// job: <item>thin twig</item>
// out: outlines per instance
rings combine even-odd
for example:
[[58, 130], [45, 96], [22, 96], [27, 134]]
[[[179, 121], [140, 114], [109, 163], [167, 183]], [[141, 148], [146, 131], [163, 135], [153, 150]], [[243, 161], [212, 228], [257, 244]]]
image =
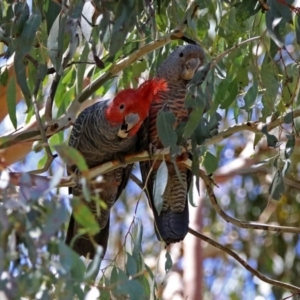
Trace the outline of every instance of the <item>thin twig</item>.
[[264, 2], [264, 0], [259, 0], [260, 3], [264, 9], [264, 10], [268, 11], [270, 8], [267, 3]]
[[[47, 161], [45, 165], [46, 166], [48, 166], [47, 170], [48, 169], [52, 162], [54, 158], [51, 151], [46, 134], [43, 123], [40, 116], [39, 111], [38, 105], [36, 99], [42, 81], [41, 77], [36, 79], [36, 83], [31, 99], [32, 97], [33, 108], [34, 106], [35, 115], [40, 133], [45, 149], [47, 156]], [[41, 173], [45, 171], [43, 167], [42, 171], [38, 170], [33, 171], [29, 172], [33, 174]]]
[[[115, 63], [103, 74], [84, 89], [81, 93], [69, 106], [66, 113], [57, 120], [53, 121], [46, 129], [46, 135], [49, 137], [58, 132], [72, 125], [76, 119], [76, 115], [82, 103], [87, 100], [90, 96], [100, 88], [105, 82], [114, 77], [121, 71], [142, 57], [151, 52], [162, 47], [176, 39], [181, 39], [186, 29], [187, 19], [194, 16], [199, 5], [194, 1], [190, 1], [182, 22], [169, 33], [146, 45], [138, 49], [127, 57], [123, 58]], [[21, 141], [28, 141], [28, 131], [15, 134], [5, 137], [5, 141], [0, 146], [1, 149], [15, 144]], [[30, 130], [30, 140], [37, 140], [42, 138], [37, 127], [36, 129]]]
[[47, 160], [42, 168], [40, 169], [29, 171], [28, 174], [38, 175], [39, 174], [46, 172], [50, 167], [53, 161], [53, 160], [59, 155], [55, 154], [51, 156], [48, 156], [47, 154]]
[[241, 42], [228, 49], [221, 54], [213, 60], [210, 67], [211, 69], [215, 67], [216, 64], [228, 54], [234, 50], [235, 50], [246, 44], [247, 44], [256, 40], [260, 40], [261, 38], [261, 36], [256, 36]]
[[[203, 181], [204, 181], [207, 192], [211, 203], [213, 207], [216, 211], [225, 221], [235, 225], [240, 228], [249, 228], [253, 229], [269, 231], [274, 232], [286, 232], [300, 234], [300, 228], [298, 227], [280, 226], [263, 224], [254, 222], [244, 221], [239, 220], [228, 215], [224, 212], [218, 203], [212, 187], [213, 182], [211, 178], [209, 177], [202, 171], [199, 174]], [[192, 163], [189, 159], [185, 161], [180, 163], [190, 168], [191, 168]]]
[[[245, 130], [250, 131], [256, 133], [261, 133], [261, 129], [265, 126], [267, 126], [267, 130], [269, 131], [275, 128], [284, 123], [284, 120], [287, 115], [291, 113], [290, 111], [277, 119], [267, 123], [259, 122], [248, 122], [237, 124], [222, 131], [218, 134], [209, 139], [205, 141], [204, 145], [209, 145], [216, 144], [226, 139], [234, 134]], [[152, 159], [163, 160], [170, 160], [170, 151], [169, 147], [164, 149], [158, 149], [150, 158], [148, 151], [143, 151], [143, 152], [131, 155], [127, 155], [125, 158], [125, 163], [130, 164], [141, 161], [154, 160]], [[92, 179], [100, 175], [116, 169], [122, 165], [119, 161], [110, 161], [89, 170], [89, 174], [88, 178]], [[9, 137], [2, 137], [3, 141], [0, 145], [0, 149], [7, 147], [11, 145], [16, 144], [16, 141], [12, 142], [12, 140], [5, 140]], [[61, 186], [73, 186], [74, 184], [71, 178], [72, 177], [62, 178]], [[35, 131], [27, 130], [26, 133], [27, 140], [34, 140]], [[300, 107], [292, 112], [292, 115], [293, 119], [300, 117]], [[191, 143], [188, 143], [186, 150], [191, 150]], [[18, 142], [18, 136], [16, 132], [15, 138]]]
[[142, 191], [144, 188], [144, 186], [141, 180], [138, 178], [132, 173], [130, 174], [130, 178]]
[[52, 120], [52, 108], [55, 96], [56, 91], [60, 80], [61, 79], [61, 75], [57, 73], [55, 76], [51, 85], [50, 92], [49, 96], [47, 98], [45, 108], [45, 119], [46, 123], [50, 123]]
[[[73, 65], [86, 64], [95, 65], [95, 64], [94, 60], [93, 62], [87, 61], [71, 61], [73, 62], [68, 63], [65, 68], [65, 69]], [[56, 73], [56, 71], [54, 67], [49, 67], [47, 73], [48, 75]]]
[[236, 260], [244, 267], [255, 276], [261, 280], [270, 284], [274, 286], [296, 292], [300, 292], [300, 287], [299, 287], [286, 283], [272, 279], [264, 275], [260, 272], [257, 270], [253, 268], [243, 259], [240, 256], [230, 249], [224, 246], [204, 235], [190, 228], [189, 229], [189, 233], [190, 233], [196, 237], [201, 239], [231, 256], [232, 257]]
[[34, 59], [31, 55], [27, 53], [25, 56], [35, 67], [36, 68], [40, 67], [39, 66], [39, 65], [38, 61]]

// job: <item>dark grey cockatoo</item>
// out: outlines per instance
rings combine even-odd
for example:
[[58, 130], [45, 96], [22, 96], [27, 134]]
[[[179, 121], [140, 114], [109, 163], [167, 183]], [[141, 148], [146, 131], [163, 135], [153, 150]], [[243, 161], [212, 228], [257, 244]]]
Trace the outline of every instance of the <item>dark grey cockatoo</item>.
[[[158, 92], [167, 90], [167, 83], [162, 79], [153, 78], [146, 81], [137, 89], [126, 89], [118, 93], [114, 99], [98, 102], [85, 109], [78, 117], [71, 132], [69, 141], [69, 145], [76, 149], [83, 155], [89, 168], [91, 168], [112, 160], [122, 160], [125, 155], [133, 153], [137, 150], [138, 146], [137, 133], [148, 114], [151, 102], [157, 99]], [[103, 179], [100, 184], [95, 183], [91, 188], [93, 193], [98, 193], [99, 198], [105, 203], [106, 207], [101, 209], [100, 213], [97, 214], [97, 207], [95, 201], [85, 201], [82, 192], [82, 186], [78, 183], [71, 191], [74, 196], [79, 196], [85, 203], [93, 213], [101, 229], [93, 238], [95, 242], [103, 247], [103, 251], [102, 256], [104, 256], [107, 246], [109, 231], [110, 209], [119, 196], [126, 185], [131, 171], [132, 165], [124, 167], [120, 167], [103, 175]], [[78, 237], [73, 244], [73, 249], [80, 255], [87, 256], [92, 259], [95, 254], [95, 248], [89, 236], [86, 234]], [[72, 213], [67, 232], [66, 242], [69, 246], [73, 238], [77, 234], [80, 227]], [[75, 166], [68, 166], [68, 173], [76, 173], [77, 171]]]
[[[162, 144], [158, 136], [156, 122], [158, 111], [164, 107], [167, 107], [169, 111], [173, 112], [176, 118], [176, 124], [187, 121], [189, 112], [185, 105], [185, 98], [187, 86], [200, 66], [204, 65], [204, 50], [198, 45], [191, 44], [189, 45], [177, 47], [166, 59], [157, 70], [156, 77], [165, 79], [168, 85], [168, 91], [161, 92], [159, 96], [159, 101], [152, 103], [150, 109], [149, 116], [141, 130], [148, 133], [148, 137], [147, 146], [151, 145], [155, 148], [162, 148]], [[167, 162], [168, 175], [166, 187], [162, 196], [163, 200], [162, 208], [159, 215], [154, 204], [154, 198], [153, 187], [155, 187], [156, 175], [161, 162], [146, 161], [140, 163], [141, 170], [144, 186], [152, 165], [152, 172], [147, 181], [147, 191], [148, 199], [154, 215], [155, 229], [158, 239], [168, 244], [177, 242], [183, 240], [188, 231], [189, 215], [187, 195], [192, 178], [192, 173], [187, 169], [178, 167], [180, 177], [178, 176], [173, 162]]]

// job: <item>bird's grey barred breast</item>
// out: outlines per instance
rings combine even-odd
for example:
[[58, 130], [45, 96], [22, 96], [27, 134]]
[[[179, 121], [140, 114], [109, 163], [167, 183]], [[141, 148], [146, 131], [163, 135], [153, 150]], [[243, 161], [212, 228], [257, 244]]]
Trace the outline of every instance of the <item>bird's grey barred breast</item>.
[[[185, 105], [185, 98], [188, 83], [193, 77], [200, 66], [204, 64], [204, 51], [199, 45], [188, 45], [178, 47], [169, 55], [157, 70], [156, 77], [163, 78], [167, 81], [169, 90], [160, 93], [160, 101], [152, 103], [149, 114], [148, 126], [148, 131], [149, 143], [156, 148], [163, 148], [157, 132], [156, 121], [158, 111], [164, 107], [169, 111], [174, 113], [176, 120], [175, 128], [181, 122], [185, 122], [188, 120], [189, 112]], [[160, 162], [145, 163], [140, 163], [144, 182], [151, 166], [153, 170], [147, 185], [151, 206], [154, 214], [155, 224], [155, 230], [159, 239], [165, 241], [167, 244], [177, 242], [183, 239], [188, 232], [189, 216], [187, 197], [188, 190], [191, 182], [191, 173], [188, 169], [178, 167], [177, 172], [172, 162], [167, 162], [168, 173], [167, 184], [163, 196], [162, 210], [159, 216], [155, 208], [153, 196], [153, 188]]]

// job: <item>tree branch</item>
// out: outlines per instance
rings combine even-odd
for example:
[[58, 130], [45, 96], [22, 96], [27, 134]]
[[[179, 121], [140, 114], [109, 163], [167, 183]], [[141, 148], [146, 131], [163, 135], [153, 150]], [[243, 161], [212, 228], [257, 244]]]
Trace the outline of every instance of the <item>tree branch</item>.
[[[204, 182], [210, 201], [213, 207], [216, 211], [225, 221], [235, 225], [240, 228], [249, 228], [253, 229], [269, 231], [274, 232], [286, 232], [300, 234], [300, 228], [298, 227], [281, 226], [273, 225], [268, 225], [254, 222], [244, 221], [239, 220], [228, 215], [224, 212], [218, 203], [212, 187], [213, 182], [211, 178], [206, 175], [201, 169], [199, 174], [201, 178]], [[191, 160], [187, 160], [180, 163], [186, 165], [186, 167], [191, 168], [192, 164]]]
[[[82, 103], [85, 101], [105, 83], [105, 82], [114, 77], [121, 71], [137, 60], [149, 53], [164, 46], [173, 40], [182, 38], [187, 26], [187, 19], [193, 17], [199, 5], [194, 1], [190, 1], [189, 5], [186, 11], [183, 19], [176, 28], [169, 33], [146, 45], [140, 48], [127, 57], [124, 58], [114, 64], [103, 74], [82, 91], [69, 106], [66, 113], [57, 120], [52, 121], [46, 129], [46, 135], [49, 137], [58, 132], [71, 126], [75, 121], [77, 113]], [[36, 140], [40, 140], [41, 136], [38, 127], [26, 132], [18, 132], [4, 137], [0, 141], [0, 149], [10, 146], [22, 141]]]
[[224, 130], [204, 143], [206, 145], [210, 145], [215, 144], [221, 142], [225, 139], [236, 133], [246, 130], [246, 131], [250, 131], [259, 134], [263, 134], [261, 131], [264, 126], [267, 126], [267, 130], [268, 132], [281, 125], [285, 122], [285, 118], [291, 114], [292, 114], [293, 119], [294, 119], [300, 116], [300, 108], [297, 109], [289, 112], [274, 120], [267, 123], [260, 122], [258, 121], [250, 121], [234, 125]]
[[[284, 123], [284, 120], [286, 116], [292, 113], [294, 119], [300, 116], [300, 108], [292, 112], [287, 113], [275, 120], [267, 123], [259, 122], [248, 122], [237, 124], [222, 131], [217, 135], [206, 141], [203, 145], [210, 145], [218, 143], [224, 140], [232, 135], [241, 131], [246, 130], [256, 133], [262, 133], [260, 129], [267, 125], [268, 132], [269, 131]], [[126, 164], [131, 164], [136, 162], [156, 159], [161, 160], [170, 160], [170, 151], [169, 147], [164, 149], [158, 149], [150, 158], [148, 151], [143, 152], [126, 156], [125, 161]], [[111, 171], [123, 165], [118, 161], [110, 161], [89, 170], [88, 178], [92, 179], [100, 175]], [[62, 181], [60, 186], [72, 186], [76, 183], [69, 177], [65, 177]], [[34, 135], [35, 131], [26, 131], [28, 140], [31, 140]], [[5, 137], [2, 137], [2, 143], [0, 143], [0, 148], [6, 148], [2, 145], [7, 145], [7, 142], [10, 146], [9, 142], [5, 141]], [[192, 149], [190, 142], [186, 148], [187, 149], [181, 149], [184, 151]]]
[[230, 249], [224, 246], [204, 235], [190, 228], [189, 229], [189, 233], [190, 233], [196, 237], [201, 239], [231, 256], [232, 257], [236, 260], [244, 267], [255, 276], [263, 281], [268, 283], [274, 286], [296, 292], [300, 293], [300, 287], [299, 287], [279, 281], [270, 278], [264, 275], [260, 272], [257, 270], [253, 268], [243, 259], [240, 256]]
[[257, 40], [261, 39], [261, 36], [258, 36], [250, 38], [247, 40], [243, 41], [238, 44], [237, 44], [230, 48], [225, 51], [213, 60], [210, 67], [211, 69], [215, 67], [216, 64], [228, 54], [232, 51], [244, 45], [254, 41]]

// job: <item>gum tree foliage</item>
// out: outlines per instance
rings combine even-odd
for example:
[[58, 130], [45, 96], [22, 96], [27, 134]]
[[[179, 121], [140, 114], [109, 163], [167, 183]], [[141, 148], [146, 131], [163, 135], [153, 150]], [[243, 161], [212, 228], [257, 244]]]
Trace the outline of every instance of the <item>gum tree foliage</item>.
[[[225, 211], [243, 220], [259, 221], [269, 202], [276, 206], [264, 221], [277, 225], [299, 227], [299, 172], [298, 129], [300, 75], [298, 66], [300, 33], [299, 11], [290, 0], [237, 0], [230, 1], [220, 0], [176, 1], [40, 1], [0, 1], [0, 32], [1, 58], [0, 89], [5, 90], [9, 118], [16, 131], [12, 133], [6, 132], [0, 139], [0, 148], [21, 151], [24, 143], [33, 142], [35, 151], [44, 150], [44, 156], [38, 165], [42, 172], [50, 169], [51, 178], [30, 173], [12, 173], [3, 158], [1, 163], [0, 250], [1, 289], [9, 300], [23, 296], [32, 299], [73, 299], [75, 294], [81, 300], [94, 288], [101, 292], [101, 299], [110, 299], [110, 294], [117, 298], [146, 299], [159, 297], [156, 269], [148, 266], [144, 258], [159, 254], [149, 246], [148, 237], [154, 243], [159, 243], [151, 236], [145, 237], [141, 220], [132, 213], [132, 224], [117, 245], [124, 258], [112, 260], [102, 276], [96, 280], [100, 264], [100, 254], [93, 261], [85, 264], [63, 241], [69, 214], [65, 202], [58, 192], [58, 186], [71, 184], [73, 180], [62, 178], [62, 174], [48, 167], [57, 154], [65, 162], [77, 163], [86, 181], [90, 178], [84, 161], [79, 153], [67, 147], [65, 131], [75, 119], [81, 104], [89, 99], [102, 96], [114, 85], [119, 89], [138, 85], [139, 79], [153, 76], [157, 67], [174, 48], [187, 42], [197, 42], [206, 50], [207, 62], [194, 78], [186, 98], [186, 104], [191, 110], [190, 120], [175, 132], [171, 125], [173, 118], [162, 114], [157, 126], [168, 128], [160, 131], [167, 136], [172, 150], [189, 140], [194, 154], [192, 169], [197, 183], [199, 179], [198, 164], [218, 182], [227, 182], [216, 195]], [[210, 232], [213, 237], [237, 252], [256, 261], [256, 269], [274, 279], [299, 286], [299, 243], [297, 234], [263, 232], [250, 229], [246, 233], [232, 225], [227, 228], [207, 200], [204, 206], [206, 214], [203, 218], [203, 232]], [[82, 203], [71, 201], [77, 219], [84, 225], [85, 231], [92, 234], [99, 229], [93, 217]], [[25, 124], [19, 124], [16, 112], [17, 93], [21, 89], [26, 106]], [[229, 157], [232, 162], [242, 160], [242, 168], [230, 167], [224, 175], [221, 171]], [[165, 273], [172, 268], [172, 257], [166, 252]], [[286, 290], [282, 288], [273, 288], [273, 294], [279, 299]], [[232, 299], [241, 298], [243, 288], [231, 292]], [[256, 149], [248, 156], [242, 155], [249, 144]], [[33, 117], [37, 122], [28, 130], [26, 125]], [[217, 268], [213, 272], [216, 278], [222, 270]], [[12, 65], [5, 64], [8, 57], [13, 61]], [[127, 191], [123, 199], [133, 197]], [[10, 67], [16, 75], [11, 77]]]

